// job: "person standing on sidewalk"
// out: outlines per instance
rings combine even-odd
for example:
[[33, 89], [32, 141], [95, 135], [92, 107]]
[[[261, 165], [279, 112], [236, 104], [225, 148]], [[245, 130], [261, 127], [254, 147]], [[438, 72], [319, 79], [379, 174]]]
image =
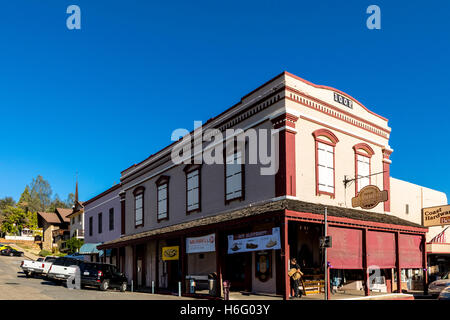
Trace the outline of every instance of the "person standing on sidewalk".
[[288, 273], [290, 277], [290, 281], [291, 293], [291, 295], [293, 290], [294, 292], [294, 297], [290, 297], [293, 298], [301, 298], [302, 294], [302, 293], [299, 289], [300, 284], [300, 280], [303, 273], [301, 271], [296, 259], [292, 258], [290, 261], [290, 270], [288, 270]]

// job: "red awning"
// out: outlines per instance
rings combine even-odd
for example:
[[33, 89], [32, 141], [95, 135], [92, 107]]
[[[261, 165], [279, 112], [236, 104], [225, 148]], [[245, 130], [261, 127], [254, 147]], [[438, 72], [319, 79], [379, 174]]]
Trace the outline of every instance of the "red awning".
[[362, 230], [358, 229], [354, 229], [334, 227], [328, 227], [328, 233], [332, 238], [332, 248], [328, 248], [328, 259], [333, 269], [362, 269], [363, 267], [362, 260]]
[[367, 231], [367, 264], [369, 268], [377, 266], [379, 268], [395, 268], [396, 264], [396, 251], [395, 234], [389, 232]]
[[423, 268], [423, 263], [422, 258], [423, 260], [422, 236], [419, 235], [401, 234], [399, 236], [400, 268]]

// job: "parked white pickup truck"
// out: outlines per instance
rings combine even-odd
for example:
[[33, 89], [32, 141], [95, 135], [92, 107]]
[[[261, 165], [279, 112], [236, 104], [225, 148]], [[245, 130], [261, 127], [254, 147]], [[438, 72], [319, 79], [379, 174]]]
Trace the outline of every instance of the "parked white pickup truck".
[[54, 261], [49, 270], [47, 274], [47, 277], [52, 280], [66, 280], [70, 277], [74, 275], [76, 271], [76, 268], [82, 264], [82, 260], [72, 258], [64, 257], [59, 257]]
[[44, 258], [39, 258], [35, 261], [29, 260], [23, 260], [21, 264], [21, 267], [27, 277], [33, 276], [36, 275], [46, 275], [52, 264], [57, 258], [58, 257], [48, 256]]

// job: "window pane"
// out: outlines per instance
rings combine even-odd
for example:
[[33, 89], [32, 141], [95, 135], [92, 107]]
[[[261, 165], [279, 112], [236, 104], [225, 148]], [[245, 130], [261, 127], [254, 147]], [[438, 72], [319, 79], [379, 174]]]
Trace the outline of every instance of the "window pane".
[[367, 157], [359, 155], [357, 155], [358, 176], [358, 192], [364, 187], [368, 185], [369, 185], [370, 181], [369, 174], [370, 176], [370, 159]]
[[163, 185], [158, 187], [158, 201], [163, 200], [165, 200], [167, 197], [167, 185]]

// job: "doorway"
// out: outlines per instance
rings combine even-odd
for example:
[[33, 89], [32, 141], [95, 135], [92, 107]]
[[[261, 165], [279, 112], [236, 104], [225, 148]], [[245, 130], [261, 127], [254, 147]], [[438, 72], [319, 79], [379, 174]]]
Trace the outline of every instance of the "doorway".
[[251, 279], [252, 275], [252, 253], [247, 252], [247, 253], [228, 254], [226, 258], [225, 268], [224, 273], [224, 280], [227, 280], [231, 282], [230, 291], [251, 291], [252, 285]]

